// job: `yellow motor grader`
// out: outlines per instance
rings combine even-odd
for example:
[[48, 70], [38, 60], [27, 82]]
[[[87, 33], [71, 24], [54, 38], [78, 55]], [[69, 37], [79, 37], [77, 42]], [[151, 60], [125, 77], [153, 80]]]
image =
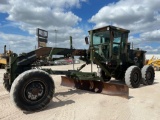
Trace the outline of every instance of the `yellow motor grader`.
[[1, 56], [0, 54], [0, 69], [4, 69], [6, 64], [7, 64], [5, 57], [4, 59], [2, 54]]
[[0, 54], [0, 68], [3, 69], [4, 69], [7, 63], [7, 59], [9, 56], [10, 54], [11, 56], [12, 51], [10, 50], [7, 51], [6, 48], [6, 44], [4, 47], [4, 53], [2, 54]]
[[160, 59], [156, 58], [157, 57], [152, 56], [152, 58], [148, 60], [146, 60], [146, 65], [152, 65], [155, 71], [159, 71], [160, 69]]

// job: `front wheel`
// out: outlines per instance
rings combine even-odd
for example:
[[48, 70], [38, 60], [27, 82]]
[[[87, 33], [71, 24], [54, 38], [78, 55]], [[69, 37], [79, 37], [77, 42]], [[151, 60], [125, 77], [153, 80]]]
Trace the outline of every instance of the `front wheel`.
[[20, 109], [24, 111], [34, 111], [39, 110], [43, 108], [52, 100], [55, 89], [55, 86], [53, 81], [49, 74], [41, 70], [37, 70], [37, 69], [35, 70], [29, 70], [24, 72], [17, 77], [14, 81], [11, 88], [10, 95], [11, 98], [14, 104]]

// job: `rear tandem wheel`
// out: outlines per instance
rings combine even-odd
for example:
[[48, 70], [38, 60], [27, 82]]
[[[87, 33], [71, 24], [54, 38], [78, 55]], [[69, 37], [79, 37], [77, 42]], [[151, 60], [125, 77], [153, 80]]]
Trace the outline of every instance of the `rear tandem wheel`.
[[140, 86], [141, 80], [141, 71], [139, 67], [135, 66], [131, 66], [126, 70], [125, 77], [125, 82], [128, 87], [134, 88], [138, 88]]
[[141, 70], [142, 74], [142, 83], [145, 85], [152, 85], [154, 81], [155, 74], [154, 69], [153, 67], [149, 65], [145, 65]]

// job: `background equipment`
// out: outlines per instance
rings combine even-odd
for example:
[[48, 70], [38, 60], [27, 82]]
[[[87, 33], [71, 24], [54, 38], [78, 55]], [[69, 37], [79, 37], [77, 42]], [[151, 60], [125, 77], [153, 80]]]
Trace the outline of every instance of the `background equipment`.
[[146, 60], [146, 64], [149, 65], [153, 66], [153, 67], [155, 71], [159, 71], [160, 69], [160, 59], [156, 58], [157, 57], [152, 56], [152, 58], [148, 60]]
[[4, 45], [4, 53], [2, 54], [0, 54], [0, 68], [3, 69], [4, 69], [7, 63], [7, 59], [10, 55], [11, 53], [12, 55], [12, 51], [10, 50], [7, 51], [6, 49], [6, 45]]

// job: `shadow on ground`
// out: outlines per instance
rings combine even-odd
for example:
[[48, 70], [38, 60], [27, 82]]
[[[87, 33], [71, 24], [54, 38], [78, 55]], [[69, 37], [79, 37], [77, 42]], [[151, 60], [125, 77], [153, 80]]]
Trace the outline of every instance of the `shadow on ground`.
[[[65, 106], [66, 105], [73, 104], [76, 102], [73, 100], [73, 96], [78, 94], [79, 95], [88, 93], [91, 94], [100, 94], [102, 93], [97, 93], [89, 91], [77, 89], [69, 89], [69, 90], [61, 92], [58, 92], [54, 94], [53, 100], [53, 101], [51, 101], [47, 106], [47, 107], [41, 110], [37, 111], [36, 112], [44, 111], [56, 108]], [[36, 113], [34, 112], [23, 112], [26, 114], [31, 114]], [[116, 81], [114, 81], [112, 82], [110, 83], [122, 83], [124, 82]], [[134, 98], [133, 96], [129, 96], [128, 100], [129, 99]], [[108, 95], [111, 96], [115, 96], [113, 95]], [[58, 100], [56, 101], [54, 101], [56, 99]], [[121, 96], [116, 96], [119, 97]], [[125, 97], [124, 99], [126, 99]]]
[[[70, 99], [72, 96], [72, 95], [77, 94], [82, 94], [87, 92], [81, 90], [75, 89], [76, 90], [72, 89], [69, 89], [69, 91], [62, 92], [58, 92], [54, 94], [53, 99], [46, 107], [40, 110], [31, 112], [25, 111], [22, 113], [27, 114], [32, 114], [36, 112], [46, 111], [47, 110], [56, 108], [71, 104], [75, 103], [76, 102]], [[66, 96], [68, 96], [64, 99], [61, 98], [60, 100], [60, 97], [64, 97]], [[53, 100], [55, 99], [59, 100], [57, 102]]]

